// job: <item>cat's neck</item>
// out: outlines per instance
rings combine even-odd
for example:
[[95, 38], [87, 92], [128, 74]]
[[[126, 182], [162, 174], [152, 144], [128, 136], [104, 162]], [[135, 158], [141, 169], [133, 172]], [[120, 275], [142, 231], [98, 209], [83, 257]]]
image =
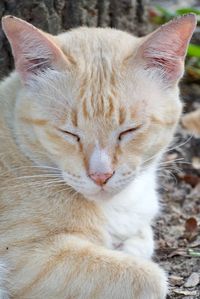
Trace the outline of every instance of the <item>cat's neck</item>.
[[159, 198], [156, 189], [156, 164], [150, 167], [142, 173], [130, 184], [123, 190], [111, 199], [112, 200], [107, 201], [105, 200], [99, 201], [104, 214], [106, 219], [106, 229], [109, 233], [111, 239], [110, 244], [115, 244], [120, 245], [125, 240], [130, 238], [135, 235], [145, 227], [149, 227], [152, 223], [152, 221], [159, 211]]
[[122, 191], [115, 195], [109, 200], [104, 200], [104, 198], [100, 201], [102, 206], [106, 208], [116, 208], [117, 206], [127, 208], [133, 206], [135, 209], [137, 206], [139, 211], [141, 205], [143, 211], [144, 209], [145, 206], [150, 218], [154, 216], [159, 210], [157, 192], [157, 180], [156, 173], [158, 162], [159, 164], [160, 157], [157, 157], [156, 161], [150, 166], [142, 172], [125, 188]]

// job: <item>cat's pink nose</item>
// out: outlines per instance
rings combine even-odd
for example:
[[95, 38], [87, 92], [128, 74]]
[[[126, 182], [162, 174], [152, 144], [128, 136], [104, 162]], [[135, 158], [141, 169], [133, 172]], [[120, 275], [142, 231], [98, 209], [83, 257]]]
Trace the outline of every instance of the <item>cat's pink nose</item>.
[[114, 170], [111, 174], [111, 172], [107, 173], [95, 173], [89, 174], [90, 178], [98, 185], [102, 186], [102, 185], [106, 184], [107, 181], [113, 176], [114, 172]]

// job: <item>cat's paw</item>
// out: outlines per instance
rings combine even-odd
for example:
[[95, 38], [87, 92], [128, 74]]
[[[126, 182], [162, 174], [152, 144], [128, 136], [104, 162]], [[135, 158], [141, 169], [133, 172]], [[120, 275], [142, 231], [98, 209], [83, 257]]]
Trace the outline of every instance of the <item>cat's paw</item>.
[[8, 271], [6, 266], [1, 260], [0, 263], [0, 299], [8, 299], [9, 297], [5, 287], [6, 284]]
[[167, 295], [168, 286], [167, 281], [167, 276], [165, 272], [158, 265], [153, 262], [149, 261], [150, 262], [146, 261], [147, 262], [140, 262], [136, 268], [133, 268], [132, 277], [133, 281], [132, 282], [133, 291], [132, 294], [133, 294], [131, 298], [144, 299], [165, 299]]
[[143, 272], [139, 279], [139, 284], [141, 287], [141, 293], [140, 297], [137, 298], [139, 299], [165, 299], [167, 295], [168, 287], [167, 280], [167, 276], [163, 269], [162, 269], [156, 264], [152, 262], [150, 262], [144, 266], [142, 273]]

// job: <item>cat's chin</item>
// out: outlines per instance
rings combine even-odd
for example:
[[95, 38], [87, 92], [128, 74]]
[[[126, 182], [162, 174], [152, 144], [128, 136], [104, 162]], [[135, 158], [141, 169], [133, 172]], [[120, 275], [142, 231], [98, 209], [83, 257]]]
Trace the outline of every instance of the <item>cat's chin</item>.
[[119, 193], [119, 191], [113, 192], [115, 191], [109, 192], [103, 189], [100, 189], [98, 192], [89, 194], [90, 193], [86, 194], [88, 193], [82, 193], [83, 196], [87, 199], [91, 201], [101, 201], [108, 200], [112, 198], [118, 193]]

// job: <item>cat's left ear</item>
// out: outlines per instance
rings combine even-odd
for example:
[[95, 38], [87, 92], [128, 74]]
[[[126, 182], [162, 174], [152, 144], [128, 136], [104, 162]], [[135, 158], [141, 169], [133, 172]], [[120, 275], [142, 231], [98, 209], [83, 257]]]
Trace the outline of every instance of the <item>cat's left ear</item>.
[[194, 14], [189, 14], [177, 18], [173, 20], [162, 26], [152, 33], [145, 37], [143, 42], [139, 49], [138, 54], [143, 61], [145, 69], [154, 71], [158, 71], [159, 75], [169, 84], [175, 83], [182, 77], [184, 69], [184, 61], [186, 54], [188, 45], [196, 26], [196, 18]]
[[18, 71], [23, 81], [26, 83], [30, 80], [29, 79], [41, 72], [42, 72], [49, 68], [61, 70], [67, 67], [67, 59], [61, 50], [54, 41], [54, 37], [38, 29], [32, 25], [18, 18], [11, 16], [6, 16], [2, 18], [2, 26], [5, 33], [11, 45], [12, 51], [14, 57], [16, 70]]

